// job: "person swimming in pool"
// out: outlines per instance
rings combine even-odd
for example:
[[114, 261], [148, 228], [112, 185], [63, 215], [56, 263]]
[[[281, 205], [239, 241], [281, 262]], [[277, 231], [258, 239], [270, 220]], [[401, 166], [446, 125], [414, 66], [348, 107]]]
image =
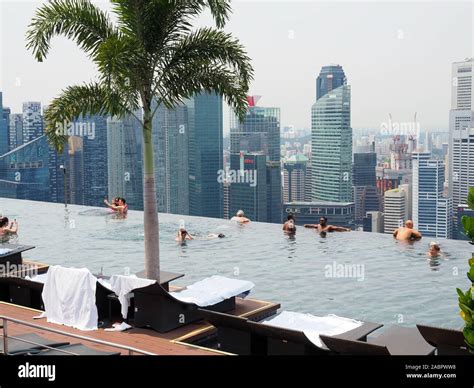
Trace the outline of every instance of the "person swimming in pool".
[[115, 197], [112, 202], [111, 204], [106, 197], [104, 200], [104, 202], [108, 208], [114, 211], [115, 212], [123, 214], [127, 213], [128, 210], [128, 206], [125, 199], [120, 197]]
[[287, 233], [294, 233], [296, 232], [295, 219], [293, 215], [291, 214], [290, 213], [287, 217], [287, 221], [283, 224], [283, 231]]
[[344, 227], [340, 227], [332, 225], [328, 225], [327, 222], [327, 218], [325, 217], [321, 217], [319, 223], [320, 224], [305, 224], [304, 227], [307, 228], [313, 228], [318, 230], [318, 232], [347, 232], [352, 230]]
[[216, 233], [210, 233], [212, 234], [208, 234], [207, 237], [208, 239], [221, 238], [225, 238], [226, 236], [222, 233], [214, 234]]
[[13, 234], [17, 234], [18, 230], [18, 223], [15, 219], [14, 221], [10, 223], [9, 219], [6, 217], [1, 217], [0, 220], [0, 236], [4, 236]]
[[397, 240], [406, 241], [410, 241], [419, 240], [422, 238], [422, 234], [418, 231], [414, 229], [413, 228], [414, 225], [412, 220], [407, 220], [405, 224], [405, 227], [401, 227], [393, 231], [393, 237], [397, 239]]
[[437, 258], [439, 257], [441, 253], [441, 249], [439, 243], [433, 241], [433, 242], [430, 243], [428, 252], [427, 253], [428, 256], [430, 256], [430, 258]]
[[186, 229], [182, 226], [178, 229], [177, 237], [174, 239], [179, 242], [183, 242], [187, 240], [193, 240], [194, 238], [193, 236], [189, 234]]
[[245, 223], [249, 223], [250, 221], [246, 216], [245, 218], [245, 214], [243, 210], [238, 210], [236, 214], [236, 215], [231, 218], [231, 221], [236, 221], [242, 224]]

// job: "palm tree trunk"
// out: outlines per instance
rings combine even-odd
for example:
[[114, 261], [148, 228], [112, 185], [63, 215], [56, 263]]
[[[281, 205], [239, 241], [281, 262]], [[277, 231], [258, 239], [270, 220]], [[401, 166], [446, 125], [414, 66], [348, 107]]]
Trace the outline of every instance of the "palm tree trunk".
[[145, 251], [145, 276], [150, 279], [160, 280], [159, 240], [159, 228], [156, 191], [152, 137], [152, 122], [150, 109], [144, 108], [144, 124], [143, 129], [144, 149], [143, 153], [144, 157], [144, 229]]

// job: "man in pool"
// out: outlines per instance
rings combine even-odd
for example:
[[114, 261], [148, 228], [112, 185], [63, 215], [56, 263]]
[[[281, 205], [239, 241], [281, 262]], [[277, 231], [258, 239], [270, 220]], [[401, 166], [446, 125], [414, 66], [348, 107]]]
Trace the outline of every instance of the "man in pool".
[[291, 214], [290, 213], [287, 217], [287, 221], [283, 224], [283, 231], [287, 232], [288, 233], [294, 233], [296, 232], [295, 219], [293, 215]]
[[419, 240], [422, 238], [422, 234], [418, 231], [414, 229], [413, 228], [414, 225], [412, 220], [407, 220], [405, 224], [405, 227], [401, 227], [393, 231], [393, 237], [397, 239], [397, 240], [406, 241], [410, 241]]
[[313, 228], [318, 230], [318, 232], [346, 232], [351, 231], [351, 229], [327, 224], [327, 218], [325, 217], [321, 217], [319, 223], [320, 224], [305, 224], [304, 227], [307, 228]]
[[108, 199], [106, 198], [104, 199], [104, 203], [112, 210], [118, 213], [122, 213], [123, 214], [127, 213], [128, 209], [128, 206], [125, 199], [120, 197], [115, 197], [112, 203], [109, 203]]
[[251, 221], [246, 217], [245, 218], [245, 214], [243, 210], [238, 210], [236, 214], [236, 215], [231, 218], [231, 221], [236, 221], [240, 223], [247, 223]]

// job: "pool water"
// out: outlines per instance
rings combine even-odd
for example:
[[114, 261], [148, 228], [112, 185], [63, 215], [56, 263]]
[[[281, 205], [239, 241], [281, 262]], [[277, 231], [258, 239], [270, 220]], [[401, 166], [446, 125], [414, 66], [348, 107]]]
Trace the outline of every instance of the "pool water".
[[[295, 237], [284, 235], [280, 225], [260, 223], [241, 225], [226, 220], [164, 214], [160, 214], [160, 252], [162, 270], [185, 273], [185, 277], [178, 280], [177, 285], [185, 285], [214, 274], [250, 280], [256, 285], [251, 295], [255, 298], [281, 303], [283, 309], [320, 315], [331, 313], [361, 320], [410, 326], [421, 323], [457, 328], [462, 327], [463, 322], [458, 313], [456, 287], [467, 289], [470, 285], [466, 276], [467, 262], [473, 248], [466, 242], [439, 239], [444, 256], [437, 260], [428, 260], [427, 253], [430, 237], [411, 244], [396, 241], [389, 235], [362, 232], [332, 233], [323, 239], [315, 231], [298, 227]], [[19, 235], [13, 242], [37, 246], [25, 255], [29, 259], [66, 266], [87, 267], [92, 271], [106, 274], [138, 272], [144, 268], [143, 212], [130, 211], [126, 219], [118, 219], [104, 209], [70, 205], [66, 209], [60, 204], [15, 200], [0, 198], [0, 211], [12, 220], [16, 218], [19, 223]], [[188, 231], [197, 238], [182, 245], [175, 241], [177, 230], [183, 221]], [[211, 233], [224, 233], [227, 237], [211, 239], [205, 237]]]

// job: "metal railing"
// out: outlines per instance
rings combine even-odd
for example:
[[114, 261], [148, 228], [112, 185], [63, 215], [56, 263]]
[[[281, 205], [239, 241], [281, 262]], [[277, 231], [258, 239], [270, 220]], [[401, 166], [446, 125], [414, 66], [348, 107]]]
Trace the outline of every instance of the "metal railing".
[[64, 349], [56, 348], [42, 344], [36, 343], [33, 341], [26, 340], [22, 338], [12, 336], [8, 336], [8, 322], [9, 322], [53, 333], [94, 343], [116, 348], [128, 351], [128, 355], [132, 355], [135, 353], [146, 355], [155, 355], [157, 354], [131, 347], [110, 342], [79, 335], [34, 324], [6, 316], [0, 315], [0, 319], [3, 323], [2, 333], [3, 341], [3, 354], [8, 355], [8, 339], [10, 338], [19, 341], [31, 344], [42, 349], [50, 349], [71, 355], [80, 355], [78, 354]]

